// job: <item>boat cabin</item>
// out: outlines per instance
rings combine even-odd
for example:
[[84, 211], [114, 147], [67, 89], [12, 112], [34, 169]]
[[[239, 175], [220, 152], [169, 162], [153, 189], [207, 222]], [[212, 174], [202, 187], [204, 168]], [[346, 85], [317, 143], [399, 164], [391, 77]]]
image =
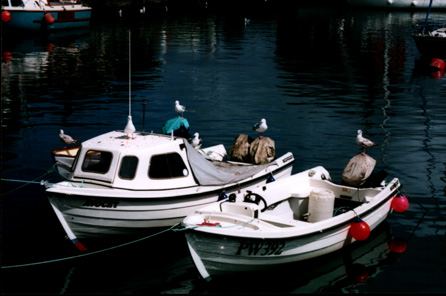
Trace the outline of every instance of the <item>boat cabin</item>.
[[84, 141], [78, 151], [68, 176], [68, 180], [105, 185], [117, 188], [130, 188], [134, 190], [161, 189], [171, 189], [198, 185], [191, 172], [191, 168], [189, 163], [184, 139], [159, 134], [135, 135], [135, 138], [129, 138], [121, 131], [113, 131]]

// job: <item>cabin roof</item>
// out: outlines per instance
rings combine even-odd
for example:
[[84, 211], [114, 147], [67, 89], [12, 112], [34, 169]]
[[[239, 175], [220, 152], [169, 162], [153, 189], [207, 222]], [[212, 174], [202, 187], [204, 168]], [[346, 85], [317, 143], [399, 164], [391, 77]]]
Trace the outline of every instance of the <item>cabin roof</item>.
[[121, 150], [125, 150], [140, 149], [147, 148], [155, 146], [170, 145], [174, 144], [177, 145], [184, 142], [184, 138], [173, 137], [165, 135], [159, 134], [136, 132], [134, 133], [133, 138], [128, 139], [127, 134], [121, 130], [116, 131], [112, 131], [95, 137], [83, 142], [82, 145], [85, 148], [92, 149]]

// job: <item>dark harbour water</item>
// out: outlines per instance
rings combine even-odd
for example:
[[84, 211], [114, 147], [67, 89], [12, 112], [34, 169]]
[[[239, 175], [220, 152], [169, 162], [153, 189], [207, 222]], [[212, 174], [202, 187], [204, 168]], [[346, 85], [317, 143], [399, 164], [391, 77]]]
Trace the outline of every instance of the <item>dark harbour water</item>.
[[[1, 290], [2, 294], [111, 293], [446, 293], [446, 77], [432, 74], [415, 64], [420, 57], [411, 36], [412, 25], [425, 19], [424, 12], [408, 12], [302, 7], [282, 13], [267, 11], [243, 14], [214, 13], [134, 19], [102, 19], [93, 22], [89, 28], [64, 34], [56, 33], [45, 36], [4, 35], [2, 42], [2, 109]], [[56, 181], [54, 174], [46, 175], [52, 164], [50, 150], [63, 147], [58, 138], [59, 129], [81, 140], [125, 126], [128, 112], [128, 32], [131, 28], [132, 108], [133, 120], [138, 130], [143, 130], [143, 100], [147, 100], [144, 130], [159, 132], [165, 121], [175, 116], [173, 103], [177, 99], [190, 109], [185, 115], [191, 125], [191, 132], [199, 132], [205, 146], [223, 143], [228, 151], [239, 133], [254, 135], [250, 127], [262, 118], [266, 118], [269, 128], [265, 135], [274, 139], [278, 155], [291, 150], [296, 158], [294, 172], [321, 165], [329, 170], [334, 181], [340, 181], [342, 172], [348, 160], [360, 151], [355, 142], [356, 130], [362, 129], [365, 135], [380, 145], [367, 153], [377, 160], [376, 167], [400, 179], [412, 205], [405, 213], [393, 213], [369, 239], [344, 250], [317, 259], [285, 266], [273, 271], [224, 277], [207, 283], [199, 278], [188, 252], [181, 232], [166, 232], [136, 243], [102, 252], [101, 248], [115, 246], [119, 242], [105, 242], [89, 249], [98, 252], [82, 257], [65, 235], [38, 183], [42, 179]], [[395, 239], [405, 240], [408, 248], [402, 253], [390, 252], [389, 245]], [[445, 17], [445, 13], [433, 12], [433, 17]]]

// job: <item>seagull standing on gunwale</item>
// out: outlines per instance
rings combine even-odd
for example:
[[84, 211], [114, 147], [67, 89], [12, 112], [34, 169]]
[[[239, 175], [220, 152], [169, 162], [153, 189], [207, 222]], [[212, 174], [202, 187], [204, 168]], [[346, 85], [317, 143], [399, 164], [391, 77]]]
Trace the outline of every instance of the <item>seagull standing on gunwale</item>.
[[187, 107], [186, 107], [182, 105], [181, 106], [178, 100], [176, 100], [175, 103], [175, 110], [177, 113], [181, 113], [182, 114], [182, 118], [184, 118], [183, 115], [183, 113], [187, 111]]
[[374, 142], [368, 139], [363, 137], [362, 135], [362, 131], [360, 130], [358, 130], [357, 133], [356, 142], [360, 147], [364, 148], [364, 151], [361, 153], [365, 153], [366, 149], [373, 146], [377, 146]]
[[66, 134], [64, 134], [64, 132], [61, 128], [59, 131], [59, 137], [61, 141], [68, 145], [71, 144], [76, 143], [79, 141], [75, 139], [74, 139], [70, 136]]
[[124, 130], [124, 131], [127, 135], [127, 139], [131, 139], [130, 138], [134, 139], [133, 134], [136, 130], [136, 129], [132, 121], [132, 117], [130, 114], [128, 117], [128, 122]]
[[268, 128], [267, 124], [265, 119], [261, 119], [261, 121], [253, 126], [253, 130], [254, 130], [260, 134], [260, 136], [258, 137], [262, 138], [262, 133], [266, 131]]
[[195, 149], [199, 149], [201, 147], [202, 143], [201, 137], [200, 139], [199, 137], [199, 133], [197, 132], [193, 134], [193, 138], [190, 139], [189, 142]]

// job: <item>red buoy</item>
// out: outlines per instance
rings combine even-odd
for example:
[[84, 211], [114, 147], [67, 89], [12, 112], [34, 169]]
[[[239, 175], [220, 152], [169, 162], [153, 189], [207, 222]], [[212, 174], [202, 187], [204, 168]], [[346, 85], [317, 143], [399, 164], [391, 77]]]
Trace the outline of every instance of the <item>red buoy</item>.
[[44, 23], [48, 25], [50, 25], [54, 23], [55, 19], [50, 13], [45, 13], [44, 17], [43, 18]]
[[404, 195], [398, 195], [394, 197], [392, 201], [391, 206], [396, 212], [402, 212], [406, 211], [409, 207], [409, 203], [407, 199]]
[[359, 241], [360, 241], [364, 240], [368, 238], [370, 234], [370, 228], [368, 224], [360, 218], [358, 216], [357, 219], [350, 227], [350, 232], [353, 238]]
[[400, 238], [395, 238], [390, 242], [389, 247], [390, 251], [398, 253], [402, 253], [406, 250], [407, 246], [407, 242], [404, 240]]
[[2, 10], [2, 21], [5, 22], [9, 22], [11, 19], [11, 15], [9, 11], [4, 10], [3, 12]]
[[444, 70], [446, 68], [446, 64], [442, 59], [436, 58], [432, 58], [430, 64], [431, 67], [438, 71], [440, 70]]

